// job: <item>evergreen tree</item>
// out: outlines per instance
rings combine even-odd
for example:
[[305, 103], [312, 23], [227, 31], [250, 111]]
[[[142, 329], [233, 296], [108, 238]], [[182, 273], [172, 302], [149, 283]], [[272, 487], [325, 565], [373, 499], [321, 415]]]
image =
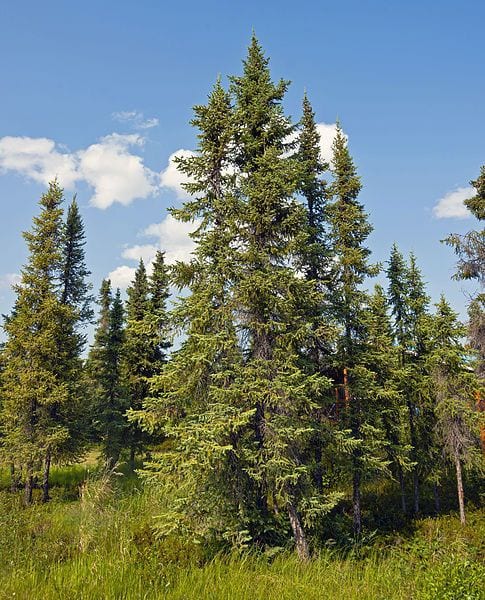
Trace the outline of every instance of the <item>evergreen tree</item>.
[[60, 302], [58, 295], [59, 277], [62, 261], [62, 210], [63, 192], [56, 181], [49, 184], [49, 188], [40, 201], [41, 213], [34, 219], [32, 231], [23, 234], [29, 248], [29, 259], [22, 271], [21, 283], [14, 288], [17, 294], [14, 311], [5, 322], [4, 328], [7, 335], [7, 341], [4, 352], [5, 368], [2, 375], [3, 399], [0, 418], [3, 432], [3, 449], [9, 460], [23, 468], [25, 479], [25, 504], [31, 503], [35, 475], [42, 462], [44, 467], [43, 486], [43, 500], [49, 500], [48, 480], [51, 460], [61, 458], [70, 433], [65, 417], [70, 398], [67, 379], [62, 370], [69, 362], [69, 348], [63, 345], [65, 331], [72, 331], [76, 316], [72, 309]]
[[[149, 393], [150, 380], [159, 373], [166, 360], [165, 354], [169, 344], [167, 340], [167, 325], [166, 302], [168, 295], [168, 275], [162, 252], [158, 252], [154, 261], [152, 277], [148, 279], [143, 261], [140, 261], [133, 283], [127, 290], [125, 339], [123, 357], [123, 376], [129, 400], [130, 411], [140, 411]], [[134, 469], [135, 454], [141, 451], [150, 439], [136, 423], [132, 422], [129, 432], [130, 464]]]
[[365, 278], [377, 274], [377, 268], [369, 263], [370, 250], [364, 244], [372, 229], [362, 205], [358, 200], [361, 184], [352, 158], [348, 149], [346, 138], [338, 124], [333, 146], [333, 155], [332, 164], [333, 180], [329, 188], [330, 203], [328, 209], [330, 228], [330, 236], [334, 258], [330, 298], [331, 308], [335, 322], [341, 329], [335, 359], [338, 376], [336, 382], [344, 387], [345, 402], [348, 406], [344, 425], [350, 427], [355, 444], [352, 451], [353, 507], [354, 533], [359, 536], [362, 528], [361, 509], [361, 483], [363, 472], [364, 450], [359, 440], [363, 440], [361, 393], [363, 381], [359, 381], [359, 374], [366, 379], [365, 373], [359, 366], [364, 328], [363, 309], [368, 299], [362, 287]]
[[[448, 236], [444, 241], [454, 249], [459, 258], [455, 279], [476, 280], [480, 284], [482, 290], [485, 279], [485, 228], [476, 230], [472, 230], [463, 236], [455, 234]], [[483, 380], [485, 374], [485, 294], [481, 291], [471, 299], [469, 306], [469, 335], [472, 346], [478, 352], [477, 371]], [[479, 178], [470, 182], [476, 191], [475, 196], [465, 200], [465, 204], [478, 221], [483, 221], [485, 217], [485, 166], [481, 166]]]
[[458, 500], [461, 524], [465, 524], [465, 510], [462, 469], [464, 465], [469, 467], [476, 466], [483, 468], [483, 460], [479, 440], [479, 416], [474, 407], [474, 394], [478, 386], [476, 377], [470, 368], [469, 356], [461, 341], [466, 332], [465, 327], [458, 321], [457, 316], [442, 295], [432, 322], [432, 350], [429, 355], [428, 362], [430, 373], [431, 394], [435, 400], [435, 410], [436, 418], [435, 435], [445, 458], [455, 466]]
[[167, 307], [167, 302], [170, 295], [169, 287], [170, 283], [170, 276], [169, 269], [166, 264], [164, 252], [157, 251], [152, 267], [152, 273], [148, 281], [150, 302], [150, 307], [147, 318], [148, 318], [150, 330], [150, 335], [154, 341], [154, 374], [160, 371], [167, 360], [167, 352], [171, 345], [169, 338], [170, 332], [170, 328]]
[[[91, 292], [92, 286], [87, 280], [91, 273], [87, 268], [85, 262], [85, 252], [84, 247], [86, 243], [84, 225], [75, 196], [68, 209], [63, 238], [62, 253], [63, 253], [60, 283], [60, 298], [62, 303], [73, 308], [77, 314], [77, 329], [91, 322], [94, 315], [91, 304], [93, 300]], [[77, 351], [79, 355], [83, 349], [86, 339], [85, 335], [78, 332], [78, 346]]]
[[104, 455], [108, 467], [112, 468], [118, 461], [125, 443], [127, 424], [125, 414], [128, 407], [125, 391], [122, 382], [121, 368], [124, 338], [123, 321], [123, 307], [119, 291], [112, 297], [110, 280], [104, 280], [101, 286], [98, 302], [100, 309], [93, 346], [90, 351], [86, 365], [91, 388], [96, 433], [101, 441]]
[[433, 483], [436, 508], [439, 512], [439, 449], [431, 443], [429, 432], [435, 426], [435, 418], [433, 402], [427, 386], [428, 375], [427, 358], [431, 348], [430, 331], [429, 298], [426, 293], [425, 285], [414, 255], [410, 255], [407, 265], [398, 249], [394, 246], [387, 273], [389, 278], [389, 297], [394, 317], [394, 328], [395, 340], [399, 350], [403, 376], [402, 387], [408, 410], [408, 432], [411, 449], [410, 457], [414, 465], [412, 470], [413, 490], [413, 512], [418, 515], [420, 508], [420, 490], [422, 481], [429, 478]]
[[[191, 294], [183, 300], [173, 317], [184, 326], [188, 337], [157, 382], [161, 398], [147, 403], [148, 412], [142, 419], [152, 428], [165, 419], [164, 431], [175, 443], [173, 452], [162, 456], [162, 467], [176, 464], [181, 481], [190, 466], [191, 496], [198, 490], [196, 505], [183, 502], [182, 521], [198, 510], [199, 524], [209, 518], [214, 531], [240, 537], [246, 529], [254, 540], [266, 544], [272, 524], [286, 516], [300, 557], [306, 558], [309, 552], [303, 519], [309, 522], [322, 510], [328, 509], [328, 500], [315, 491], [311, 467], [302, 460], [314, 427], [311, 417], [314, 404], [311, 397], [325, 381], [302, 371], [300, 349], [311, 342], [307, 316], [311, 304], [319, 301], [315, 283], [298, 277], [291, 265], [308, 236], [305, 208], [294, 198], [298, 183], [298, 167], [294, 157], [288, 156], [286, 140], [294, 129], [280, 106], [288, 83], [273, 84], [262, 49], [253, 37], [242, 76], [232, 78], [233, 108], [228, 95], [218, 82], [206, 107], [196, 107], [194, 123], [200, 129], [198, 156], [178, 162], [181, 169], [195, 181], [186, 188], [197, 197], [173, 213], [187, 222], [199, 216], [203, 222], [194, 234], [197, 245], [193, 262], [175, 267], [174, 283], [189, 286]], [[217, 515], [207, 513], [217, 503]]]
[[[388, 312], [388, 301], [382, 287], [376, 284], [374, 294], [370, 297], [364, 320], [365, 328], [365, 343], [363, 347], [362, 363], [370, 372], [369, 382], [364, 392], [364, 396], [367, 400], [367, 405], [363, 412], [366, 423], [372, 427], [375, 440], [381, 436], [379, 429], [384, 433], [385, 443], [380, 442], [385, 452], [393, 474], [399, 482], [401, 494], [401, 509], [406, 514], [406, 501], [404, 477], [404, 471], [412, 468], [409, 459], [410, 447], [406, 439], [406, 408], [401, 388], [407, 372], [401, 367], [399, 346], [394, 345], [393, 329]], [[374, 469], [385, 470], [385, 464], [381, 461], [380, 466], [374, 459]]]

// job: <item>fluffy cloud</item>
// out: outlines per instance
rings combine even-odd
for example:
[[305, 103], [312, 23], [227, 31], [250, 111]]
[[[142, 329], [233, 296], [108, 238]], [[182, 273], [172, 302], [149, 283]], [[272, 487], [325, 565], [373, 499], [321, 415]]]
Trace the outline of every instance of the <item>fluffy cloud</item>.
[[[322, 122], [316, 125], [317, 130], [320, 136], [320, 150], [321, 158], [326, 162], [330, 163], [332, 158], [332, 145], [336, 135], [337, 128], [337, 124], [329, 124]], [[345, 136], [346, 140], [347, 138], [346, 134]]]
[[178, 261], [187, 261], [191, 259], [191, 254], [195, 247], [194, 243], [189, 234], [194, 231], [200, 222], [191, 222], [185, 223], [178, 221], [169, 213], [160, 223], [152, 224], [144, 230], [144, 235], [148, 237], [152, 237], [157, 239], [157, 247], [164, 251], [167, 264], [172, 264]]
[[179, 199], [184, 199], [189, 197], [189, 195], [182, 186], [183, 183], [187, 183], [189, 180], [186, 175], [182, 173], [178, 170], [175, 162], [175, 158], [183, 158], [195, 156], [195, 152], [190, 150], [180, 149], [170, 155], [167, 166], [160, 174], [160, 182], [163, 187], [173, 190]]
[[122, 253], [123, 258], [138, 262], [141, 258], [147, 266], [154, 258], [159, 247], [151, 244], [146, 245], [137, 245], [130, 247], [126, 248]]
[[116, 112], [112, 114], [112, 118], [117, 121], [123, 123], [129, 123], [134, 129], [143, 130], [149, 129], [158, 126], [159, 122], [158, 118], [145, 118], [143, 113], [138, 111], [124, 111]]
[[78, 168], [76, 157], [68, 152], [61, 152], [54, 141], [46, 138], [17, 137], [7, 136], [0, 139], [0, 171], [13, 171], [42, 184], [46, 184], [57, 176], [60, 181], [65, 188], [71, 189], [76, 181], [81, 178]]
[[135, 134], [129, 135], [112, 134], [101, 139], [99, 143], [91, 145], [85, 150], [78, 152], [79, 169], [83, 179], [94, 189], [94, 194], [91, 200], [91, 204], [99, 208], [104, 209], [117, 202], [123, 205], [127, 205], [137, 198], [145, 198], [156, 192], [156, 174], [143, 165], [142, 157], [129, 153], [132, 146], [143, 146], [143, 137]]
[[63, 150], [52, 140], [45, 138], [15, 137], [7, 136], [0, 139], [0, 171], [11, 171], [42, 184], [46, 184], [56, 177], [64, 188], [71, 189], [76, 182], [84, 181], [95, 190], [90, 202], [94, 206], [104, 209], [115, 203], [126, 205], [138, 198], [145, 198], [159, 191], [159, 176], [144, 165], [143, 160], [139, 155], [132, 153], [132, 148], [141, 147], [145, 139], [138, 134], [124, 135], [113, 133], [84, 149], [73, 153]]
[[475, 191], [472, 187], [460, 187], [448, 193], [436, 203], [433, 208], [433, 212], [436, 218], [440, 219], [447, 218], [457, 218], [462, 219], [470, 217], [470, 213], [463, 202], [467, 199], [473, 196]]
[[10, 288], [14, 285], [18, 285], [21, 281], [21, 275], [16, 273], [8, 273], [0, 277], [0, 289], [8, 289]]
[[[143, 236], [155, 239], [155, 243], [140, 245], [136, 245], [126, 248], [122, 253], [123, 258], [136, 262], [142, 258], [147, 268], [147, 272], [151, 273], [153, 260], [158, 250], [165, 251], [165, 260], [167, 264], [173, 264], [177, 261], [189, 261], [195, 245], [189, 234], [199, 226], [199, 221], [186, 223], [178, 222], [170, 213], [159, 223], [150, 224], [142, 233]], [[112, 282], [113, 287], [127, 288], [134, 278], [135, 268], [128, 265], [121, 265], [108, 275]]]
[[131, 267], [124, 265], [118, 267], [114, 270], [108, 274], [108, 278], [111, 282], [111, 284], [114, 289], [118, 288], [122, 289], [126, 289], [130, 285], [134, 278], [136, 270], [134, 267]]

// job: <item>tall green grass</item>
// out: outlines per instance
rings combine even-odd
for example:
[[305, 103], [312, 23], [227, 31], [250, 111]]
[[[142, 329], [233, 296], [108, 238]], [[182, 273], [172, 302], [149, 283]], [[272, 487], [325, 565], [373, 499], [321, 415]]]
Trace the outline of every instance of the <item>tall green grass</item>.
[[307, 564], [300, 563], [289, 548], [273, 557], [247, 552], [209, 556], [207, 549], [176, 538], [161, 540], [156, 538], [153, 527], [157, 515], [168, 500], [155, 490], [142, 490], [133, 478], [99, 472], [82, 477], [79, 471], [74, 469], [63, 474], [65, 487], [79, 490], [76, 501], [60, 493], [47, 505], [35, 504], [29, 509], [22, 508], [21, 498], [5, 492], [0, 492], [0, 598], [33, 600], [120, 599], [283, 600], [287, 599], [384, 600], [484, 600], [485, 515], [477, 510], [471, 513], [466, 528], [461, 528], [455, 515], [418, 521], [413, 533], [394, 533], [375, 537], [371, 543], [346, 549], [324, 549]]

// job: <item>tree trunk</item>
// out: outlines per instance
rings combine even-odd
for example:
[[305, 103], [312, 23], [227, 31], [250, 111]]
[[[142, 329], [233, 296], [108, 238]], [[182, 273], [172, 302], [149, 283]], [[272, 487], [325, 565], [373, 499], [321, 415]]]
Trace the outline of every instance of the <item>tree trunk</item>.
[[439, 514], [441, 511], [440, 490], [438, 483], [434, 483], [433, 486], [433, 493], [434, 497], [435, 509], [436, 514]]
[[32, 503], [33, 481], [33, 477], [32, 466], [28, 464], [26, 475], [24, 493], [24, 503], [27, 507]]
[[134, 445], [133, 444], [130, 448], [129, 467], [131, 472], [133, 473], [135, 469], [135, 455], [136, 453]]
[[51, 461], [51, 454], [50, 450], [48, 450], [45, 457], [44, 464], [43, 478], [42, 487], [43, 492], [42, 495], [42, 502], [45, 503], [50, 500], [49, 491], [49, 480]]
[[288, 504], [288, 513], [295, 543], [297, 554], [301, 561], [308, 561], [310, 557], [309, 547], [301, 522], [300, 518], [293, 503]]
[[353, 489], [353, 527], [355, 536], [359, 536], [362, 531], [361, 499], [360, 484], [361, 486], [361, 474], [360, 469], [358, 465], [356, 465], [356, 459], [354, 459]]
[[11, 475], [10, 492], [14, 493], [18, 490], [19, 486], [20, 475], [16, 473], [15, 465], [16, 464], [12, 462], [10, 465], [10, 477]]
[[414, 404], [410, 401], [408, 401], [409, 422], [410, 428], [410, 438], [412, 449], [412, 455], [411, 457], [416, 464], [413, 468], [413, 489], [414, 511], [415, 515], [419, 514], [419, 479], [417, 469], [417, 458], [416, 453], [417, 443], [417, 439], [414, 420]]
[[418, 474], [416, 468], [415, 468], [413, 472], [413, 487], [414, 509], [414, 514], [418, 516], [420, 509], [419, 485], [419, 481]]
[[407, 505], [405, 487], [405, 482], [404, 475], [402, 469], [400, 465], [399, 464], [397, 468], [398, 472], [398, 475], [400, 487], [401, 501], [401, 508], [403, 513], [407, 515]]
[[459, 457], [455, 454], [456, 479], [457, 481], [457, 487], [458, 499], [460, 515], [460, 521], [462, 525], [465, 525], [466, 521], [465, 513], [463, 484], [461, 464]]

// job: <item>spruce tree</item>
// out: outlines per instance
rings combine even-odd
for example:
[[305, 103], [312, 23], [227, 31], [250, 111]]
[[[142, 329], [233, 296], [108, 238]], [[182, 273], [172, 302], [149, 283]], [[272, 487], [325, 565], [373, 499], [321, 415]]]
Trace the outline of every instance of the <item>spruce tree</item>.
[[[320, 148], [320, 136], [318, 132], [313, 109], [306, 93], [303, 99], [296, 154], [299, 168], [299, 176], [298, 191], [304, 199], [306, 206], [308, 234], [307, 242], [301, 249], [301, 256], [295, 267], [300, 265], [308, 280], [313, 280], [321, 294], [321, 300], [308, 315], [314, 334], [311, 346], [304, 349], [303, 356], [310, 373], [331, 374], [331, 356], [335, 334], [329, 323], [328, 289], [331, 281], [330, 275], [332, 268], [332, 255], [329, 241], [326, 184], [323, 175], [330, 167], [322, 158]], [[318, 424], [311, 445], [311, 452], [314, 456], [315, 464], [315, 482], [320, 490], [324, 480], [323, 456], [325, 447], [330, 451], [333, 430], [324, 415], [329, 412], [329, 403], [328, 394], [323, 393], [321, 397], [314, 397], [318, 407], [316, 414]]]
[[[143, 261], [140, 261], [133, 283], [127, 290], [125, 338], [123, 356], [123, 378], [128, 396], [130, 412], [140, 410], [149, 393], [150, 380], [160, 372], [166, 360], [166, 351], [169, 346], [167, 338], [167, 325], [166, 302], [168, 295], [168, 275], [162, 252], [158, 252], [154, 261], [152, 277], [148, 279]], [[133, 420], [129, 430], [130, 462], [131, 468], [134, 468], [135, 454], [140, 452], [150, 439]]]
[[[306, 209], [295, 199], [298, 183], [298, 167], [295, 158], [288, 155], [287, 139], [294, 127], [284, 114], [281, 103], [288, 83], [273, 84], [265, 57], [256, 39], [252, 39], [242, 76], [232, 78], [231, 97], [217, 83], [206, 107], [196, 107], [194, 123], [200, 130], [198, 156], [178, 162], [181, 169], [194, 180], [186, 188], [196, 197], [173, 214], [188, 222], [199, 216], [202, 224], [193, 235], [197, 245], [193, 262], [175, 266], [174, 283], [190, 287], [189, 297], [182, 298], [173, 318], [183, 326], [188, 337], [155, 384], [161, 392], [160, 398], [146, 403], [148, 411], [142, 418], [149, 427], [164, 421], [164, 433], [174, 441], [173, 451], [162, 456], [161, 469], [176, 465], [180, 478], [190, 490], [193, 502], [181, 501], [179, 519], [186, 524], [198, 514], [199, 524], [211, 522], [213, 531], [239, 539], [247, 533], [258, 542], [267, 544], [278, 520], [291, 529], [299, 556], [306, 558], [309, 552], [303, 518], [308, 524], [330, 503], [315, 490], [311, 467], [303, 461], [314, 428], [312, 395], [327, 381], [316, 375], [308, 375], [301, 367], [301, 348], [309, 345], [312, 335], [307, 316], [312, 305], [320, 300], [314, 282], [299, 277], [292, 266], [308, 236]], [[216, 514], [208, 510], [218, 504]]]
[[[475, 280], [481, 285], [480, 291], [473, 296], [469, 304], [469, 327], [468, 334], [472, 345], [478, 353], [477, 371], [481, 378], [485, 378], [485, 295], [482, 290], [485, 279], [485, 228], [474, 230], [462, 236], [455, 234], [448, 236], [444, 241], [454, 249], [459, 258], [455, 278], [461, 280]], [[479, 178], [469, 183], [476, 189], [476, 194], [463, 202], [479, 222], [485, 220], [485, 166], [481, 166]]]
[[348, 148], [346, 138], [338, 124], [333, 146], [332, 168], [333, 180], [329, 187], [330, 202], [328, 208], [331, 241], [334, 259], [331, 290], [329, 297], [334, 321], [341, 329], [336, 351], [335, 362], [337, 373], [336, 383], [344, 387], [346, 414], [343, 424], [351, 429], [355, 443], [352, 453], [353, 522], [355, 535], [359, 535], [362, 529], [361, 506], [361, 482], [363, 474], [364, 450], [362, 445], [363, 433], [362, 425], [363, 409], [359, 390], [362, 390], [363, 381], [359, 381], [359, 374], [366, 378], [359, 366], [364, 328], [363, 323], [363, 310], [368, 298], [362, 286], [366, 278], [377, 274], [377, 268], [369, 263], [370, 251], [364, 244], [372, 229], [362, 205], [358, 200], [361, 187], [361, 182]]
[[70, 397], [68, 382], [62, 370], [69, 361], [69, 347], [64, 345], [65, 332], [72, 330], [76, 317], [74, 311], [60, 301], [58, 294], [59, 278], [62, 261], [62, 212], [63, 192], [55, 180], [40, 200], [41, 213], [34, 219], [32, 230], [23, 234], [29, 249], [29, 260], [22, 270], [21, 283], [14, 288], [17, 294], [14, 311], [6, 321], [4, 327], [7, 337], [4, 354], [5, 368], [2, 374], [3, 402], [1, 409], [1, 420], [3, 435], [3, 449], [10, 461], [22, 467], [25, 481], [25, 504], [31, 503], [35, 473], [43, 463], [43, 500], [49, 500], [48, 480], [51, 460], [61, 458], [70, 434], [65, 416]]
[[465, 524], [465, 506], [462, 471], [464, 466], [468, 467], [477, 466], [483, 469], [483, 460], [479, 438], [479, 415], [474, 408], [474, 394], [478, 387], [477, 379], [470, 367], [469, 354], [461, 342], [467, 330], [458, 320], [457, 316], [442, 295], [440, 301], [436, 306], [436, 312], [431, 323], [432, 350], [428, 357], [428, 366], [430, 373], [430, 392], [435, 402], [436, 423], [435, 428], [436, 442], [442, 450], [444, 456], [455, 468], [459, 509], [461, 524]]
[[121, 371], [124, 337], [123, 320], [123, 307], [119, 290], [112, 296], [110, 280], [103, 280], [100, 290], [98, 302], [100, 308], [93, 346], [91, 347], [86, 366], [91, 389], [92, 403], [92, 409], [95, 422], [95, 432], [102, 445], [103, 455], [109, 468], [113, 468], [120, 458], [120, 454], [125, 444], [128, 424], [125, 414], [128, 407]]

